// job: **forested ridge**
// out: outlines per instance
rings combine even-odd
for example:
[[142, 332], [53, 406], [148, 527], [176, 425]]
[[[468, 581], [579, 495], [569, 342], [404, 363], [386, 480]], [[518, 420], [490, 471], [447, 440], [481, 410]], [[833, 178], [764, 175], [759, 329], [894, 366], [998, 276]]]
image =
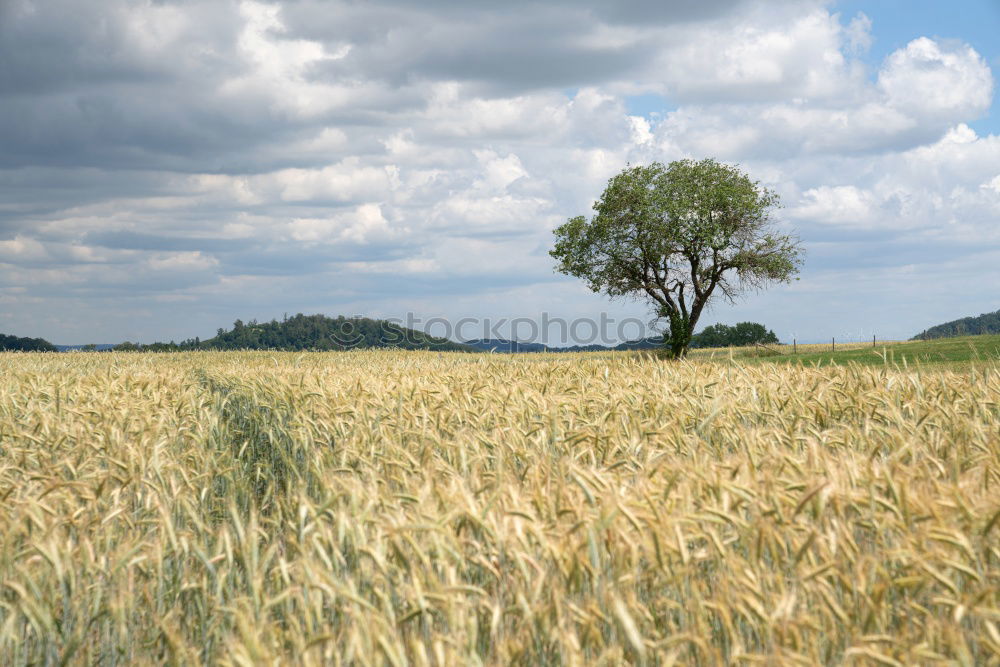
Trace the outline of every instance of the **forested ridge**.
[[39, 338], [19, 337], [11, 335], [0, 334], [0, 351], [57, 351], [56, 347], [45, 339]]
[[1000, 334], [1000, 310], [982, 314], [976, 317], [967, 317], [940, 324], [929, 328], [913, 337], [913, 340], [927, 340], [946, 337], [992, 334]]
[[261, 323], [254, 320], [245, 323], [237, 319], [230, 330], [219, 328], [215, 337], [205, 340], [195, 338], [176, 343], [139, 344], [128, 342], [115, 346], [114, 350], [125, 351], [133, 350], [156, 351], [210, 349], [224, 350], [245, 349], [300, 350], [342, 350], [356, 348], [428, 349], [446, 351], [473, 351], [470, 347], [403, 327], [390, 321], [365, 318], [329, 317], [322, 315], [298, 314], [290, 318]]

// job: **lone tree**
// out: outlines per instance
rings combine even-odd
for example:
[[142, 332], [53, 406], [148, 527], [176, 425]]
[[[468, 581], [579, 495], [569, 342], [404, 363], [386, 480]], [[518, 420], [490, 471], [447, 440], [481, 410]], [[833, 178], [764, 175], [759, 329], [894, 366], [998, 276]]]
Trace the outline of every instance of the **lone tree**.
[[751, 179], [737, 168], [707, 158], [700, 161], [685, 160], [630, 167], [612, 178], [594, 208], [596, 214], [589, 222], [583, 215], [572, 218], [555, 230], [556, 244], [550, 255], [558, 261], [557, 271], [585, 280], [592, 291], [614, 297], [639, 297], [650, 301], [659, 316], [669, 320], [669, 331], [663, 341], [673, 358], [685, 356], [699, 317], [710, 300], [719, 294], [732, 303], [742, 292], [760, 289], [772, 283], [788, 282], [801, 266], [803, 252], [796, 238], [778, 233], [769, 215], [779, 204], [778, 195]]

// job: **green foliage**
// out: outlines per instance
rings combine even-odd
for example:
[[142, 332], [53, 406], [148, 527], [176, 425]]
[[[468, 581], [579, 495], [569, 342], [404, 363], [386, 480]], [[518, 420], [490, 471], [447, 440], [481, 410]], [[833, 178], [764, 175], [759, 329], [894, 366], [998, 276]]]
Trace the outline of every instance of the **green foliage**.
[[308, 315], [298, 314], [293, 317], [262, 323], [251, 320], [248, 324], [237, 318], [231, 330], [219, 328], [215, 337], [204, 341], [195, 338], [176, 343], [156, 343], [144, 345], [128, 342], [115, 346], [115, 351], [141, 351], [145, 352], [195, 350], [340, 350], [362, 348], [430, 349], [440, 351], [475, 351], [471, 347], [402, 327], [388, 321], [365, 318], [327, 317], [323, 315]]
[[57, 348], [49, 342], [41, 338], [16, 337], [18, 336], [0, 334], [0, 351], [41, 351], [52, 352], [57, 351]]
[[929, 340], [938, 338], [960, 336], [992, 334], [1000, 334], [1000, 310], [994, 312], [982, 314], [977, 317], [967, 317], [934, 326], [914, 336], [913, 340]]
[[773, 331], [769, 330], [762, 324], [750, 322], [741, 322], [732, 327], [721, 323], [707, 327], [701, 332], [692, 337], [691, 348], [702, 348], [740, 346], [747, 346], [755, 344], [778, 344], [779, 340]]
[[669, 333], [664, 340], [674, 358], [685, 355], [699, 317], [710, 300], [719, 294], [731, 302], [741, 293], [792, 279], [801, 265], [802, 250], [795, 238], [775, 232], [770, 215], [779, 204], [777, 194], [751, 179], [735, 167], [708, 159], [700, 161], [686, 160], [627, 168], [611, 179], [594, 208], [597, 214], [588, 221], [583, 215], [572, 218], [554, 231], [557, 240], [550, 255], [557, 260], [557, 271], [583, 279], [591, 290], [613, 297], [637, 297], [646, 299], [669, 324]]
[[213, 349], [234, 349], [339, 350], [357, 348], [386, 348], [452, 350], [467, 351], [471, 349], [466, 346], [403, 327], [387, 321], [364, 318], [331, 318], [321, 315], [298, 315], [280, 322], [276, 320], [266, 323], [236, 321], [231, 331], [220, 330], [215, 338], [205, 342], [201, 346]]

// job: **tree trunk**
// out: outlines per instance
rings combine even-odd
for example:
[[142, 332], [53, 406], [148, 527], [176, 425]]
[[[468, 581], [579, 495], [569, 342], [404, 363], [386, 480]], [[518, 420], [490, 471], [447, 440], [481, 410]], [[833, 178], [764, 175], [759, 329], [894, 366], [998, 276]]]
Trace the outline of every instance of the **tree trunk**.
[[669, 334], [664, 336], [664, 346], [668, 351], [670, 358], [677, 359], [683, 358], [686, 354], [692, 337], [693, 324], [689, 319], [679, 315], [674, 315], [670, 317], [670, 329]]
[[686, 342], [682, 340], [672, 340], [670, 344], [670, 356], [674, 359], [682, 359], [686, 354], [689, 342]]

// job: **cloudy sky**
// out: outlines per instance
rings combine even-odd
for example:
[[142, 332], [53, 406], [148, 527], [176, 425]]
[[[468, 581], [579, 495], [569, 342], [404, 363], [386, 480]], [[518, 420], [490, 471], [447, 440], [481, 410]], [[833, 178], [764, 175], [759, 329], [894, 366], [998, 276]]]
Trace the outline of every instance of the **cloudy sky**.
[[611, 302], [553, 271], [551, 230], [570, 216], [587, 213], [609, 177], [628, 164], [710, 156], [736, 164], [781, 194], [780, 225], [799, 234], [809, 254], [799, 282], [711, 309], [701, 324], [756, 320], [784, 338], [908, 337], [938, 322], [1000, 308], [1000, 114], [994, 73], [1000, 70], [1000, 2], [748, 0], [507, 0], [353, 0], [268, 2], [215, 0], [0, 0], [0, 332], [70, 343], [205, 338], [237, 318], [266, 320], [295, 312], [450, 319], [646, 317], [643, 303]]

